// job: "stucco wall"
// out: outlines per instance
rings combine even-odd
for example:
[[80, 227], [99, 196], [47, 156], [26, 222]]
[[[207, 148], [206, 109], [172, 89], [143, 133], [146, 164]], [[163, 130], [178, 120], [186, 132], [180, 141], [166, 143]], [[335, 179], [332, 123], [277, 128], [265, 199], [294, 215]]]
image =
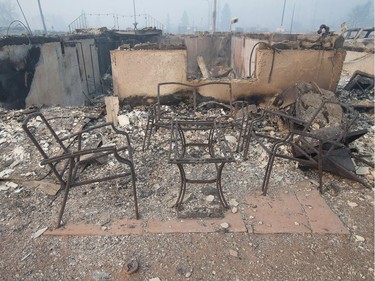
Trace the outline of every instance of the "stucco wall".
[[[157, 96], [157, 83], [164, 82], [178, 82], [185, 83], [187, 80], [187, 55], [186, 50], [135, 50], [131, 51], [127, 50], [115, 50], [111, 52], [111, 59], [113, 82], [114, 95], [118, 96], [120, 100], [132, 96]], [[175, 90], [172, 86], [171, 90]]]
[[206, 65], [209, 71], [213, 67], [218, 65], [222, 66], [229, 67], [231, 59], [230, 57], [231, 51], [231, 40], [230, 35], [214, 35], [194, 36], [184, 37], [184, 41], [187, 49], [188, 75], [188, 77], [196, 77], [200, 71], [198, 66], [197, 59], [198, 56], [202, 56]]
[[346, 59], [345, 59], [343, 67], [343, 74], [350, 76], [352, 76], [355, 71], [359, 70], [364, 72], [370, 74], [374, 75], [374, 54], [372, 53], [358, 52], [351, 51], [347, 51]]
[[[342, 67], [346, 52], [342, 50], [282, 50], [274, 54], [272, 50], [259, 48], [255, 49], [252, 59], [253, 63], [252, 68], [254, 78], [249, 79], [249, 62], [251, 49], [259, 40], [250, 38], [235, 38], [232, 42], [232, 66], [237, 73], [245, 73], [245, 79], [222, 80], [232, 82], [233, 98], [248, 98], [254, 96], [265, 96], [274, 95], [289, 88], [299, 81], [316, 82], [318, 86], [324, 89], [335, 91], [341, 74]], [[186, 51], [180, 50], [138, 50], [134, 51], [124, 50], [111, 51], [114, 93], [122, 99], [133, 96], [155, 96], [158, 82], [185, 82], [196, 84], [210, 81], [186, 80], [188, 64]], [[229, 100], [226, 87], [209, 86], [201, 89], [200, 94], [214, 97], [221, 100]], [[192, 47], [197, 37], [191, 37], [188, 44], [191, 45], [187, 52], [193, 50], [193, 53], [188, 54], [189, 60], [193, 60], [198, 50], [205, 40], [196, 40], [196, 47]], [[177, 85], [163, 88], [162, 94], [167, 95], [182, 90]]]
[[[260, 84], [269, 84], [276, 89], [286, 89], [298, 81], [305, 81], [309, 82], [313, 81], [317, 83], [319, 87], [332, 91], [335, 91], [340, 77], [346, 52], [343, 50], [285, 50], [274, 53], [274, 60], [273, 58], [273, 50], [258, 50], [257, 54], [256, 77], [259, 81]], [[272, 75], [270, 76], [271, 70], [272, 68]]]
[[[292, 86], [298, 81], [315, 81], [321, 88], [334, 91], [337, 86], [345, 56], [345, 50], [334, 51], [310, 50], [285, 50], [280, 53], [275, 55], [271, 78], [269, 81], [273, 57], [273, 50], [258, 50], [256, 58], [257, 66], [255, 70], [256, 78], [248, 79], [233, 79], [229, 81], [232, 83], [233, 97], [238, 98], [262, 95], [274, 95]], [[155, 96], [158, 82], [183, 82], [182, 77], [186, 68], [186, 61], [180, 60], [178, 64], [176, 59], [170, 60], [175, 51], [131, 51], [112, 52], [113, 81], [115, 94], [122, 98], [133, 96]], [[228, 100], [227, 90], [223, 87], [210, 86], [201, 89], [200, 94], [207, 96], [212, 96], [221, 100]], [[179, 87], [171, 86], [163, 88], [162, 94], [170, 94], [182, 89]], [[192, 80], [188, 83], [197, 84], [203, 81]]]
[[[253, 48], [260, 40], [250, 38], [234, 36], [232, 37], [231, 56], [231, 67], [233, 68], [236, 78], [246, 78], [251, 76], [249, 72], [251, 70], [249, 65], [251, 52]], [[252, 55], [251, 68], [253, 71], [255, 67], [255, 58], [256, 58], [255, 54], [256, 46]]]
[[[298, 81], [316, 82], [319, 87], [332, 91], [335, 91], [339, 80], [346, 52], [343, 50], [285, 50], [275, 54], [274, 62], [272, 64], [273, 56], [273, 50], [257, 50], [256, 61], [255, 78], [239, 80], [232, 80], [233, 97], [238, 98], [256, 96], [269, 96], [274, 95], [283, 91], [294, 85]], [[273, 64], [272, 74], [270, 76], [272, 65]]]
[[30, 91], [26, 99], [26, 106], [45, 104], [48, 105], [83, 105], [86, 99], [82, 92], [82, 87], [77, 57], [76, 46], [71, 47], [67, 46], [64, 47], [64, 52], [62, 51], [60, 43], [49, 43], [41, 45], [41, 54], [35, 70], [34, 78], [31, 85]]

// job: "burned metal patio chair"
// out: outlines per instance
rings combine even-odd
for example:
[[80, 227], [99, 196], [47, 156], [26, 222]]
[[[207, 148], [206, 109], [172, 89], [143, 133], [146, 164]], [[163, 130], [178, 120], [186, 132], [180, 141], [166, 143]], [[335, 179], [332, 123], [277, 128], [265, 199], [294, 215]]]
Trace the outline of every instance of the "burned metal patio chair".
[[[156, 103], [150, 106], [148, 112], [147, 123], [145, 131], [145, 135], [143, 145], [143, 151], [150, 146], [152, 133], [160, 128], [165, 128], [169, 129], [173, 120], [202, 120], [200, 111], [206, 104], [214, 105], [215, 101], [208, 101], [200, 103], [198, 101], [198, 96], [199, 90], [205, 87], [225, 87], [229, 104], [225, 104], [216, 102], [216, 103], [223, 107], [230, 113], [226, 116], [227, 120], [222, 119], [223, 122], [232, 127], [237, 126], [240, 130], [240, 136], [242, 133], [242, 124], [244, 124], [246, 119], [246, 115], [245, 113], [238, 117], [234, 113], [245, 107], [246, 102], [240, 101], [233, 101], [233, 99], [231, 83], [216, 81], [214, 82], [210, 82], [198, 84], [189, 84], [177, 82], [164, 82], [158, 84], [157, 93], [157, 98]], [[187, 99], [191, 105], [188, 109], [181, 110], [181, 108], [174, 110], [164, 110], [163, 107], [162, 94], [161, 96], [162, 87], [180, 87], [184, 93], [189, 93], [182, 98]], [[212, 120], [218, 117], [218, 116], [207, 117]], [[172, 96], [180, 96], [177, 93]], [[169, 97], [172, 99], [175, 97]]]
[[[134, 199], [136, 219], [139, 218], [135, 180], [136, 176], [132, 155], [132, 149], [129, 136], [126, 132], [121, 131], [114, 127], [112, 123], [105, 123], [85, 129], [79, 131], [66, 136], [62, 137], [52, 127], [43, 114], [38, 111], [29, 115], [23, 123], [22, 127], [42, 156], [41, 165], [48, 165], [53, 173], [61, 184], [61, 189], [65, 189], [64, 196], [58, 216], [57, 228], [62, 225], [62, 218], [68, 197], [70, 188], [83, 185], [107, 181], [130, 176], [132, 184], [132, 188]], [[109, 131], [121, 139], [125, 145], [118, 147], [114, 144], [104, 145], [102, 140], [93, 147], [83, 141], [101, 129]], [[105, 158], [111, 156], [120, 163], [121, 167], [118, 171], [113, 171], [109, 174], [100, 174], [98, 170], [94, 168], [95, 175], [87, 174], [88, 166], [95, 161], [100, 163]], [[99, 136], [103, 132], [98, 132]]]
[[[246, 160], [251, 140], [255, 140], [266, 151], [269, 157], [262, 185], [263, 194], [266, 195], [273, 166], [276, 157], [299, 162], [300, 167], [305, 167], [318, 169], [319, 173], [319, 191], [323, 192], [323, 185], [322, 180], [323, 174], [323, 170], [361, 183], [370, 189], [372, 187], [366, 181], [355, 174], [355, 166], [353, 162], [353, 158], [366, 164], [373, 166], [369, 161], [366, 161], [362, 155], [357, 155], [357, 150], [349, 146], [350, 143], [367, 133], [367, 129], [357, 130], [356, 123], [359, 114], [348, 105], [333, 101], [325, 101], [311, 114], [309, 119], [305, 120], [280, 111], [264, 110], [261, 116], [250, 121], [245, 134], [245, 140], [244, 157]], [[327, 114], [327, 110], [334, 110], [339, 113], [340, 118], [331, 120]], [[283, 130], [277, 131], [272, 128], [280, 127], [280, 119], [285, 121], [287, 126]], [[279, 122], [277, 126], [272, 126], [272, 122]]]

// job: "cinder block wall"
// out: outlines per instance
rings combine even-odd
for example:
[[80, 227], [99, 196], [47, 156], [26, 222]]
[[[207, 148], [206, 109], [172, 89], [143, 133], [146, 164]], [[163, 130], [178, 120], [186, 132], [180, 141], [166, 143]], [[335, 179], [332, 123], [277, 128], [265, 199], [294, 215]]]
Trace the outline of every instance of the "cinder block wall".
[[347, 51], [346, 59], [345, 59], [343, 67], [343, 72], [344, 74], [349, 76], [353, 75], [354, 72], [358, 70], [369, 74], [374, 75], [374, 54], [372, 53], [360, 52], [351, 51]]

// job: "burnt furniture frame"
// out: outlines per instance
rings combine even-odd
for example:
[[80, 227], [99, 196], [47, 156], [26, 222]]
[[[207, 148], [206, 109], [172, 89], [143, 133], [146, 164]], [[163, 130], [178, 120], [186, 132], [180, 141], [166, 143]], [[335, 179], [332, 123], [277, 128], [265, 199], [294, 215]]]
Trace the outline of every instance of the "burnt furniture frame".
[[[222, 173], [225, 163], [234, 162], [235, 160], [231, 150], [220, 127], [220, 122], [216, 120], [192, 121], [188, 121], [174, 120], [171, 125], [171, 132], [169, 158], [169, 163], [177, 165], [180, 173], [181, 181], [178, 198], [174, 206], [178, 207], [182, 204], [186, 188], [186, 183], [200, 184], [216, 183], [216, 187], [218, 192], [219, 198], [222, 204], [227, 209], [228, 205], [223, 194], [221, 180]], [[216, 177], [209, 179], [188, 179], [185, 172], [184, 165], [195, 165], [197, 164], [214, 164], [216, 169]], [[186, 131], [204, 131], [208, 132], [208, 138], [204, 141], [199, 141], [189, 142], [185, 135]], [[199, 156], [192, 156], [187, 150], [192, 147], [197, 147], [200, 151], [204, 151], [206, 153]]]
[[[306, 121], [293, 116], [285, 112], [265, 109], [260, 117], [253, 119], [248, 122], [244, 136], [244, 159], [247, 159], [250, 143], [253, 139], [266, 151], [269, 156], [262, 185], [263, 195], [266, 195], [274, 162], [277, 157], [298, 162], [303, 166], [311, 168], [318, 169], [319, 181], [319, 190], [323, 193], [323, 172], [324, 170], [361, 183], [370, 189], [371, 187], [368, 183], [353, 172], [354, 165], [350, 158], [354, 158], [370, 166], [374, 165], [367, 161], [360, 155], [356, 155], [355, 151], [349, 147], [350, 143], [368, 132], [366, 129], [358, 130], [355, 126], [359, 113], [348, 105], [334, 101], [323, 101], [311, 116], [310, 120]], [[340, 126], [317, 129], [313, 127], [317, 117], [322, 114], [327, 105], [335, 105], [341, 107], [344, 114], [348, 116]], [[265, 121], [273, 118], [280, 118], [286, 121], [287, 129], [282, 135], [270, 134], [264, 130]], [[281, 151], [280, 147], [289, 148], [289, 152]], [[347, 160], [349, 156], [350, 161]]]
[[[145, 131], [145, 135], [143, 143], [143, 151], [150, 146], [151, 138], [153, 132], [161, 128], [165, 128], [169, 129], [172, 121], [176, 119], [185, 120], [200, 120], [196, 116], [201, 106], [197, 101], [197, 94], [200, 88], [212, 86], [222, 86], [227, 87], [229, 103], [226, 107], [229, 108], [230, 113], [227, 118], [226, 126], [238, 127], [240, 129], [239, 138], [241, 138], [243, 127], [242, 125], [245, 124], [247, 114], [245, 112], [239, 120], [234, 115], [235, 111], [244, 108], [247, 103], [243, 101], [233, 101], [232, 87], [230, 82], [225, 82], [216, 81], [197, 84], [189, 84], [177, 82], [167, 82], [159, 83], [157, 87], [157, 96], [156, 103], [151, 105], [148, 110], [147, 122]], [[192, 107], [189, 116], [183, 116], [177, 112], [170, 113], [162, 110], [161, 95], [161, 91], [162, 87], [176, 85], [192, 91]]]
[[[139, 218], [136, 187], [135, 181], [136, 177], [132, 153], [132, 149], [129, 134], [114, 127], [113, 123], [105, 123], [82, 130], [64, 137], [60, 138], [42, 113], [36, 112], [26, 117], [23, 123], [22, 128], [31, 140], [43, 158], [40, 165], [48, 165], [53, 173], [61, 184], [61, 189], [65, 189], [64, 195], [60, 210], [58, 217], [57, 228], [62, 225], [62, 219], [67, 201], [70, 188], [78, 186], [111, 180], [124, 177], [131, 177], [133, 195], [134, 199], [136, 220]], [[108, 156], [112, 156], [119, 162], [130, 169], [109, 175], [105, 175], [82, 180], [79, 178], [83, 173], [89, 163]], [[112, 130], [117, 136], [125, 139], [126, 146], [118, 147], [115, 145], [101, 146], [93, 148], [83, 148], [82, 140], [85, 136], [94, 132], [94, 131], [106, 127]], [[50, 136], [50, 141], [55, 143], [60, 150], [60, 152], [52, 155], [43, 147], [40, 141], [35, 134], [36, 129], [32, 124], [36, 121], [43, 123]]]

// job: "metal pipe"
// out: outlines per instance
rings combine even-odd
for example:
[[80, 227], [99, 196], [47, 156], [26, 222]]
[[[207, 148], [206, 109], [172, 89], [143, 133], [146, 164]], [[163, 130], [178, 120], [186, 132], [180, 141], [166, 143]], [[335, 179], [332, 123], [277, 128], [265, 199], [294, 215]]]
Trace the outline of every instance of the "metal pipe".
[[25, 15], [21, 6], [18, 0], [17, 1], [18, 5], [24, 18], [30, 33], [31, 36], [32, 34], [32, 33], [29, 25]]
[[[9, 35], [9, 31], [12, 24], [17, 22], [18, 23], [22, 25], [29, 34], [30, 35], [32, 35], [30, 30], [26, 27], [24, 23], [18, 20], [16, 20], [12, 21], [9, 25], [7, 31], [7, 35], [6, 33], [7, 37]], [[30, 42], [30, 38], [27, 34], [27, 36], [29, 40], [29, 44]]]

